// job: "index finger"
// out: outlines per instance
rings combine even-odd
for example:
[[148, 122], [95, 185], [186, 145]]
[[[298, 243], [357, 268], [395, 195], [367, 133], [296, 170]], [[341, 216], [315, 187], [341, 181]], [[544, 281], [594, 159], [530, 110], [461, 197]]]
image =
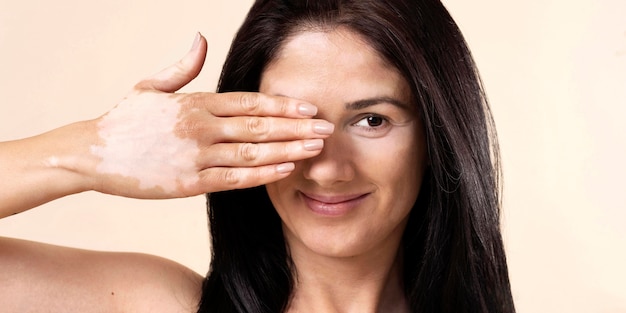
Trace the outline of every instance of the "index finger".
[[229, 92], [227, 93], [197, 93], [188, 95], [192, 99], [187, 99], [187, 101], [191, 100], [197, 106], [206, 108], [212, 115], [220, 117], [245, 116], [263, 116], [297, 118], [309, 118], [317, 115], [317, 107], [305, 101], [279, 96], [272, 96], [256, 92]]

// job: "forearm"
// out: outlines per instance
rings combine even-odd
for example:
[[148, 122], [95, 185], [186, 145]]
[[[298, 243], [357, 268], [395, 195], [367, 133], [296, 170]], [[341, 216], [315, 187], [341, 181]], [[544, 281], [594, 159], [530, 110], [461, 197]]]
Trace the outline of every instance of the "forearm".
[[0, 218], [19, 213], [64, 196], [88, 190], [89, 183], [78, 170], [86, 160], [84, 156], [88, 154], [88, 140], [89, 133], [88, 128], [92, 127], [89, 122], [81, 122], [65, 126], [40, 135], [24, 139], [0, 143]]

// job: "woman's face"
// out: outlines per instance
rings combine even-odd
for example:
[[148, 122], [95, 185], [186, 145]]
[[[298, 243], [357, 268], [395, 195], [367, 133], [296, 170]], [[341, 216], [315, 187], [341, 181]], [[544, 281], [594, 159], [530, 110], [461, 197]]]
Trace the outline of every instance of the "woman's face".
[[323, 151], [317, 157], [297, 162], [295, 171], [287, 178], [266, 186], [270, 198], [282, 220], [286, 241], [292, 249], [297, 246], [322, 255], [340, 257], [354, 256], [399, 244], [409, 212], [417, 197], [425, 165], [425, 146], [422, 128], [413, 104], [407, 83], [394, 67], [388, 65], [357, 33], [341, 28], [327, 32], [308, 31], [297, 34], [286, 42], [277, 57], [264, 71], [259, 90], [264, 93], [302, 99], [318, 106], [318, 117], [329, 121], [335, 125], [335, 132], [325, 142]]

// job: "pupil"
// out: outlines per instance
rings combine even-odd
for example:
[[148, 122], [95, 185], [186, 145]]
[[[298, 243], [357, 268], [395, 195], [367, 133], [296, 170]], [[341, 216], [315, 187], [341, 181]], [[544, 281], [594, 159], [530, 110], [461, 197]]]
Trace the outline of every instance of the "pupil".
[[367, 118], [368, 125], [372, 127], [374, 127], [382, 125], [383, 121], [383, 120], [381, 117], [371, 116]]

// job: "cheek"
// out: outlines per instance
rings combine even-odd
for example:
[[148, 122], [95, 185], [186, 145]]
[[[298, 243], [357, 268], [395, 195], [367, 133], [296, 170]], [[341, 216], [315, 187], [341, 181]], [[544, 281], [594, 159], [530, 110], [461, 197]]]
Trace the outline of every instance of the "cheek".
[[284, 219], [287, 208], [289, 208], [293, 206], [296, 200], [295, 192], [293, 188], [294, 184], [291, 177], [294, 176], [293, 174], [288, 177], [275, 183], [267, 184], [265, 187], [269, 197], [275, 209], [282, 219]]
[[425, 166], [425, 150], [423, 145], [420, 140], [417, 140], [413, 132], [403, 129], [403, 131], [399, 131], [392, 135], [376, 139], [357, 139], [354, 143], [354, 164], [359, 167], [360, 171], [381, 184], [386, 181], [386, 185], [406, 184], [410, 184], [418, 189], [419, 182]]
[[424, 144], [420, 137], [416, 138], [415, 132], [406, 131], [396, 134], [391, 138], [381, 138], [374, 140], [369, 139], [355, 145], [355, 164], [359, 167], [359, 171], [369, 180], [376, 185], [380, 193], [380, 204], [388, 208], [392, 207], [398, 209], [397, 213], [404, 215], [413, 205], [417, 198], [421, 185], [426, 163], [426, 156]]
[[281, 189], [281, 183], [279, 182], [274, 182], [276, 183], [269, 184], [265, 186], [269, 197], [274, 207], [278, 209], [281, 203], [281, 195], [285, 196], [283, 195], [285, 194], [280, 191]]

